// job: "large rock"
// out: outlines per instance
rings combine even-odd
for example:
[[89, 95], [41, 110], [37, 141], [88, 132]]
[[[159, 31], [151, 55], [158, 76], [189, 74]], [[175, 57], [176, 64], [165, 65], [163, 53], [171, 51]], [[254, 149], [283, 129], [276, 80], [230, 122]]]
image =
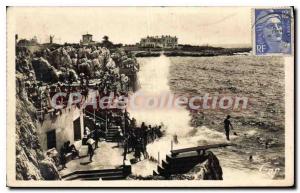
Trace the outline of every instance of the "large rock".
[[218, 158], [211, 152], [209, 152], [209, 154], [208, 158], [205, 162], [201, 164], [199, 168], [200, 170], [198, 173], [197, 179], [208, 180], [223, 180], [223, 174], [222, 169], [219, 162]]
[[51, 159], [52, 158], [47, 158], [43, 160], [40, 163], [40, 170], [41, 174], [45, 180], [60, 180], [61, 178], [59, 173], [55, 165]]
[[36, 78], [38, 80], [45, 82], [50, 82], [54, 83], [58, 81], [59, 79], [58, 74], [55, 68], [52, 66], [50, 64], [47, 60], [42, 57], [38, 58], [36, 58], [32, 60], [32, 64], [35, 72]]
[[205, 161], [197, 165], [191, 170], [188, 173], [184, 174], [178, 174], [172, 175], [171, 174], [170, 179], [175, 180], [223, 180], [223, 173], [218, 159], [212, 152], [208, 151], [206, 154], [207, 158]]
[[87, 62], [85, 62], [78, 65], [78, 71], [79, 75], [80, 73], [84, 73], [85, 75], [90, 76], [92, 74], [90, 64]]

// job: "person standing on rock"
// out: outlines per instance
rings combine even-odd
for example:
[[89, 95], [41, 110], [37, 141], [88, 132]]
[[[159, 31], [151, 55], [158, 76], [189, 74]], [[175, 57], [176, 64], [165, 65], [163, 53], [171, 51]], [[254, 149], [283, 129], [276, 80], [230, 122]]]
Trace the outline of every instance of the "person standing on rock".
[[224, 126], [226, 138], [229, 142], [230, 141], [229, 136], [230, 130], [230, 126], [233, 131], [233, 127], [230, 121], [230, 115], [228, 115], [224, 121]]

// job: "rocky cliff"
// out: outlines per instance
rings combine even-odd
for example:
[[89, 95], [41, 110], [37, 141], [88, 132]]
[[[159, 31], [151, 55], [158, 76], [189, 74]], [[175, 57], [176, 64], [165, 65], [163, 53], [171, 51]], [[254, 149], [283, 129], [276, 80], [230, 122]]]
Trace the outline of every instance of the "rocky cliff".
[[52, 160], [43, 155], [43, 153], [40, 148], [39, 142], [36, 129], [34, 122], [36, 121], [34, 113], [35, 113], [33, 105], [29, 102], [23, 99], [17, 97], [16, 104], [17, 102], [16, 109], [16, 179], [21, 180], [55, 180], [60, 179], [57, 169]]
[[35, 74], [31, 71], [31, 67], [23, 64], [30, 64], [30, 53], [26, 50], [21, 53], [22, 56], [17, 55], [16, 66], [16, 142], [16, 180], [56, 180], [60, 179], [58, 171], [52, 159], [44, 155], [40, 147], [40, 144], [37, 135], [37, 129], [34, 123], [37, 121], [36, 114], [36, 110], [32, 103], [27, 99], [27, 95], [26, 91], [24, 87], [24, 82], [28, 79], [30, 74]]

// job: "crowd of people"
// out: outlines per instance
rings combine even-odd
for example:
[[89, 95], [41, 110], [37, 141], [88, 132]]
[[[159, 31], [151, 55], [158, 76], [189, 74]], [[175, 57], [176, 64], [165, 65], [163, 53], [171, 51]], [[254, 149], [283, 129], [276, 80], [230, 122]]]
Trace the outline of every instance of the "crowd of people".
[[102, 95], [107, 95], [112, 92], [117, 95], [126, 94], [131, 90], [132, 90], [134, 77], [139, 69], [139, 66], [135, 58], [135, 57], [121, 49], [115, 49], [111, 55], [111, 51], [104, 47], [90, 46], [89, 47], [83, 46], [78, 47], [66, 46], [61, 46], [57, 48], [47, 48], [38, 52], [32, 53], [25, 48], [17, 48], [16, 56], [16, 66], [18, 71], [27, 75], [27, 79], [20, 81], [21, 86], [26, 91], [28, 99], [39, 109], [42, 109], [47, 106], [49, 93], [54, 90], [57, 92], [64, 90], [64, 86], [69, 93], [72, 89], [79, 90], [86, 96], [88, 91], [89, 83], [97, 81], [93, 86], [93, 87], [100, 91]]
[[125, 161], [128, 158], [126, 157], [128, 153], [134, 152], [134, 156], [136, 160], [137, 161], [141, 161], [141, 156], [142, 154], [145, 160], [149, 157], [147, 151], [147, 145], [150, 143], [154, 142], [155, 139], [163, 136], [162, 126], [161, 125], [152, 127], [151, 125], [145, 126], [147, 125], [143, 122], [140, 127], [132, 129], [127, 135], [125, 135], [123, 144], [124, 150], [123, 157]]
[[59, 112], [61, 113], [61, 110], [53, 108], [51, 104], [51, 100], [54, 95], [61, 92], [66, 93], [66, 97], [58, 97], [56, 103], [58, 105], [64, 105], [64, 107], [66, 107], [68, 103], [69, 97], [71, 93], [81, 93], [82, 97], [87, 97], [88, 93], [88, 88], [82, 85], [76, 86], [71, 86], [59, 83], [52, 85], [43, 85], [40, 82], [31, 84], [27, 83], [26, 82], [24, 86], [27, 91], [27, 99], [34, 105], [36, 109], [42, 113], [42, 116], [39, 117], [39, 120], [42, 121], [44, 120], [44, 115], [49, 113], [52, 112], [55, 114]]
[[127, 158], [127, 154], [133, 152], [134, 152], [134, 156], [136, 160], [137, 161], [141, 161], [141, 156], [142, 154], [145, 159], [148, 158], [147, 148], [146, 148], [148, 144], [153, 142], [154, 140], [163, 136], [165, 132], [161, 129], [163, 125], [157, 125], [153, 126], [149, 125], [147, 126], [144, 121], [143, 123], [142, 121], [141, 126], [137, 126], [135, 118], [129, 119], [129, 115], [126, 111], [125, 114], [125, 128], [124, 130], [119, 132], [117, 136], [122, 143], [124, 148], [123, 159], [126, 160]]

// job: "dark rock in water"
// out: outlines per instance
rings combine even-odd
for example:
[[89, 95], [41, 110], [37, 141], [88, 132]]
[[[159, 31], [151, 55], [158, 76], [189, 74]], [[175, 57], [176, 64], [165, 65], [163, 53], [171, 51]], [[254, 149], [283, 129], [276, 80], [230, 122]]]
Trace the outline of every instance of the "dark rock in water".
[[207, 157], [206, 161], [202, 162], [202, 163], [197, 165], [191, 170], [188, 173], [184, 174], [178, 174], [172, 175], [171, 174], [170, 179], [175, 180], [223, 180], [223, 173], [218, 159], [211, 151], [207, 152]]
[[223, 180], [223, 174], [222, 169], [219, 162], [218, 158], [211, 152], [209, 152], [209, 155], [207, 161], [201, 164], [203, 166], [200, 166], [202, 170], [201, 171], [200, 175], [198, 175], [198, 179], [209, 180]]

